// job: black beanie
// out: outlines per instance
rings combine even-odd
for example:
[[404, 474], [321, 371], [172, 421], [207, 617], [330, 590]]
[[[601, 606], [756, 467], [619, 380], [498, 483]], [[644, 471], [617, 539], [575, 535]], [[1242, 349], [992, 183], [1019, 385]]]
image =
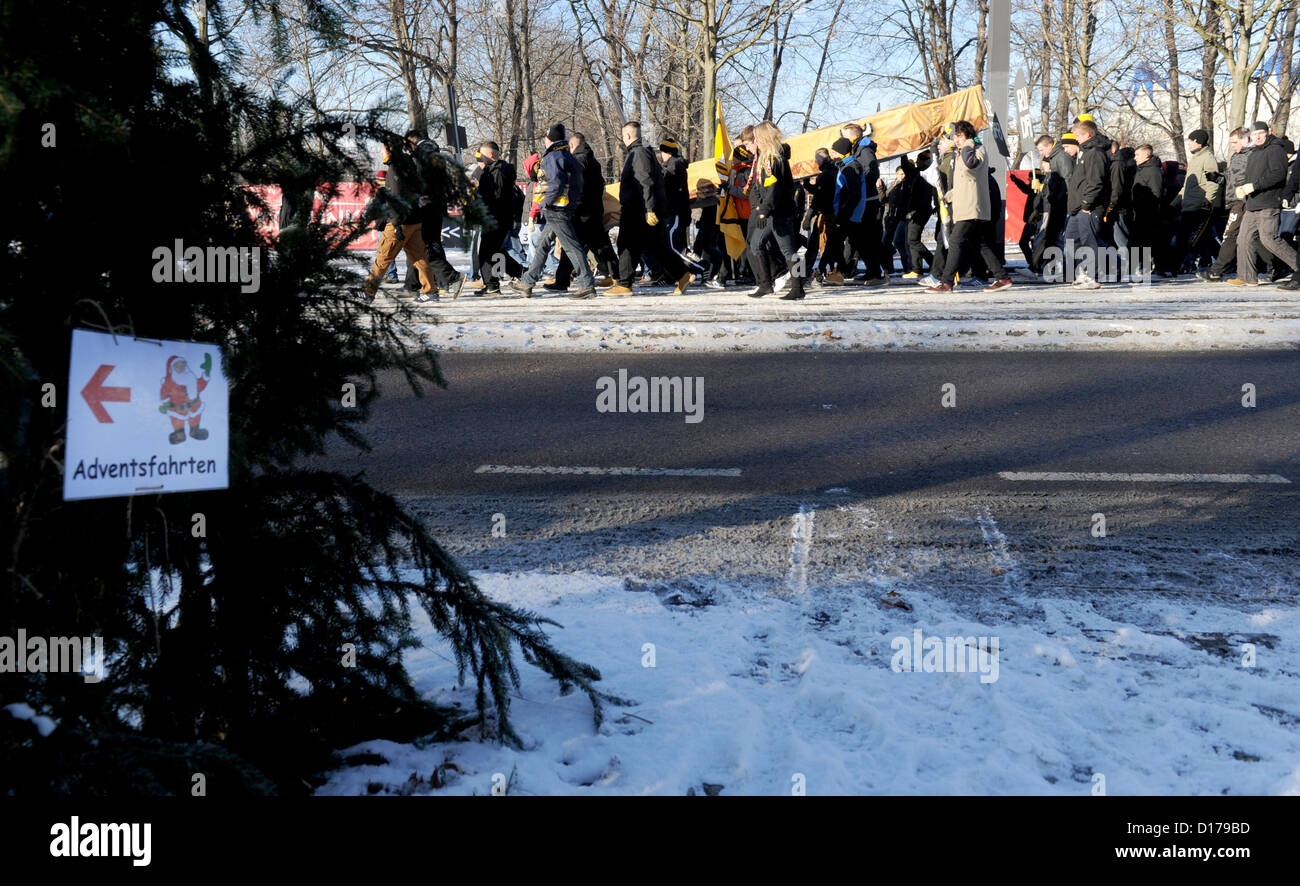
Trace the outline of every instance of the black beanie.
[[843, 155], [851, 154], [853, 147], [852, 141], [845, 137], [841, 137], [831, 144], [831, 149], [836, 152]]
[[561, 142], [567, 140], [565, 126], [561, 123], [556, 123], [550, 127], [547, 133], [547, 138], [552, 142]]
[[1250, 129], [1253, 131], [1263, 131], [1268, 132], [1269, 126], [1265, 121], [1255, 121]]
[[1210, 144], [1210, 137], [1208, 132], [1203, 129], [1198, 129], [1193, 131], [1188, 135], [1188, 139], [1196, 142], [1203, 146]]

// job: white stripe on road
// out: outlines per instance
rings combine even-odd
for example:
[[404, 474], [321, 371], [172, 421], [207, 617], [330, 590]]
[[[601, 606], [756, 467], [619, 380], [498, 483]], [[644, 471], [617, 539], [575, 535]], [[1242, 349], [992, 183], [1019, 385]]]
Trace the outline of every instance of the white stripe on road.
[[476, 474], [494, 473], [500, 474], [553, 475], [602, 475], [625, 476], [689, 476], [694, 477], [713, 476], [736, 477], [741, 475], [741, 468], [657, 468], [623, 467], [559, 466], [532, 466], [482, 465], [475, 469]]
[[1274, 474], [1151, 473], [1060, 472], [1013, 472], [1003, 471], [998, 474], [1003, 479], [1017, 481], [1053, 481], [1128, 482], [1192, 483], [1216, 483], [1239, 484], [1252, 483], [1291, 484], [1287, 478]]

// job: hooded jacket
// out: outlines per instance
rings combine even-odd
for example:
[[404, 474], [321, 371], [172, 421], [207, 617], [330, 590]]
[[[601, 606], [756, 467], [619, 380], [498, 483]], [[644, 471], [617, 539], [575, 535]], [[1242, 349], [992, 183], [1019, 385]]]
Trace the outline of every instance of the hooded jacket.
[[836, 162], [828, 157], [819, 164], [819, 173], [812, 188], [812, 194], [810, 207], [812, 212], [822, 214], [833, 215], [834, 211], [835, 191], [835, 184], [838, 173]]
[[498, 158], [485, 165], [478, 184], [478, 194], [487, 208], [490, 216], [497, 221], [498, 226], [504, 226], [509, 229], [520, 220], [515, 217], [518, 204], [515, 195], [517, 188], [515, 184], [516, 175], [514, 167], [505, 160]]
[[[853, 151], [851, 155], [865, 181], [868, 198], [873, 201], [879, 199], [878, 183], [879, 179], [879, 169], [874, 142], [868, 136], [862, 135], [853, 144]], [[875, 206], [872, 211], [879, 211], [879, 207]]]
[[661, 216], [667, 215], [667, 200], [663, 180], [662, 165], [644, 140], [639, 138], [627, 147], [625, 163], [620, 178], [620, 212], [628, 214], [641, 214], [653, 212]]
[[1192, 212], [1212, 209], [1218, 199], [1222, 178], [1212, 149], [1207, 145], [1190, 154], [1187, 163], [1186, 174], [1181, 192], [1183, 212]]
[[604, 221], [604, 202], [605, 186], [602, 166], [587, 143], [583, 142], [571, 153], [582, 169], [582, 183], [581, 196], [575, 216], [582, 221], [590, 221], [593, 217]]
[[1110, 142], [1098, 133], [1086, 142], [1081, 142], [1078, 156], [1068, 183], [1067, 212], [1071, 215], [1083, 210], [1091, 212], [1106, 210], [1109, 199], [1109, 160], [1108, 151]]
[[1164, 175], [1161, 160], [1153, 154], [1145, 163], [1136, 165], [1131, 195], [1131, 208], [1135, 226], [1154, 226], [1160, 224], [1164, 206]]
[[1229, 157], [1226, 190], [1226, 197], [1229, 204], [1240, 202], [1235, 195], [1236, 189], [1246, 183], [1246, 168], [1250, 153], [1254, 146], [1248, 143], [1239, 151], [1235, 152]]
[[1131, 208], [1131, 198], [1136, 166], [1133, 147], [1125, 147], [1120, 149], [1111, 157], [1110, 172], [1110, 192], [1108, 208], [1118, 213], [1127, 215]]
[[666, 198], [669, 212], [677, 217], [690, 216], [690, 201], [687, 174], [688, 164], [681, 156], [671, 156], [664, 166], [663, 178]]
[[1252, 211], [1267, 209], [1280, 209], [1288, 171], [1287, 150], [1282, 140], [1270, 134], [1263, 144], [1254, 148], [1248, 158], [1246, 170], [1246, 183], [1254, 185], [1254, 190], [1246, 199], [1245, 210]]
[[547, 148], [540, 165], [539, 181], [545, 181], [545, 194], [541, 208], [545, 213], [554, 213], [558, 212], [571, 215], [574, 208], [582, 197], [582, 168], [569, 151], [567, 142], [554, 142]]
[[849, 224], [861, 222], [868, 206], [866, 184], [853, 155], [847, 155], [836, 162], [837, 172], [833, 204], [833, 209], [836, 222], [840, 224]]
[[1065, 206], [1068, 198], [1068, 183], [1073, 173], [1076, 160], [1065, 150], [1064, 145], [1058, 142], [1054, 147], [1048, 158], [1050, 172], [1047, 181], [1047, 199], [1049, 204]]

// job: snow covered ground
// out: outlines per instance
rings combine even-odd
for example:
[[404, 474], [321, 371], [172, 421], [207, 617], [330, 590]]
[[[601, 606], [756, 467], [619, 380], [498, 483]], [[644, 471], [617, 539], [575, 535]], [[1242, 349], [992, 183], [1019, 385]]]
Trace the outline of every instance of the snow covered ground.
[[[1205, 283], [1190, 277], [1144, 285], [1116, 284], [1093, 291], [1075, 291], [1068, 285], [1020, 284], [990, 295], [975, 287], [936, 297], [896, 277], [889, 288], [813, 287], [802, 302], [747, 298], [739, 286], [720, 291], [697, 287], [677, 298], [662, 288], [645, 288], [632, 297], [577, 300], [536, 287], [537, 298], [462, 295], [420, 309], [431, 321], [420, 328], [442, 349], [470, 351], [673, 351], [897, 349], [951, 350], [1164, 349], [1300, 348], [1300, 295], [1271, 286], [1245, 287]], [[469, 267], [464, 254], [448, 255], [457, 268]]]
[[[1300, 608], [1295, 601], [1294, 559], [1268, 553], [1252, 558], [1228, 547], [1193, 550], [1154, 526], [1150, 542], [1036, 549], [982, 505], [956, 517], [937, 504], [932, 516], [969, 537], [964, 545], [935, 541], [934, 522], [913, 528], [869, 506], [800, 508], [783, 531], [753, 526], [754, 538], [765, 538], [767, 582], [744, 580], [752, 550], [730, 529], [731, 566], [670, 581], [667, 560], [641, 577], [558, 570], [578, 542], [545, 561], [546, 571], [478, 571], [474, 576], [492, 597], [555, 619], [564, 629], [549, 629], [557, 646], [602, 670], [602, 688], [634, 704], [608, 707], [607, 721], [595, 732], [585, 696], [561, 696], [546, 675], [527, 667], [511, 713], [528, 746], [523, 752], [476, 740], [419, 746], [374, 740], [347, 750], [344, 755], [376, 754], [331, 773], [320, 794], [397, 793], [490, 794], [495, 782], [520, 795], [589, 794], [884, 794], [1300, 794]], [[472, 709], [472, 689], [457, 688], [451, 654], [426, 623], [420, 626], [428, 647], [407, 654], [418, 688], [430, 698]], [[922, 638], [956, 638], [953, 649], [982, 648], [960, 673], [909, 669], [917, 630]], [[621, 529], [620, 542], [588, 547], [644, 558]], [[702, 547], [721, 530], [665, 541], [666, 545]], [[875, 540], [867, 545], [849, 537], [855, 527]], [[440, 766], [439, 788], [428, 784]]]

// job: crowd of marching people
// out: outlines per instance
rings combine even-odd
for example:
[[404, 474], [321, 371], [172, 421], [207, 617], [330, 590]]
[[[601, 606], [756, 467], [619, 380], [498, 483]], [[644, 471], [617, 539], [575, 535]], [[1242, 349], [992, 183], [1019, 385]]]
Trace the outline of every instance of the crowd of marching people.
[[1187, 275], [1239, 285], [1259, 285], [1262, 277], [1296, 291], [1295, 212], [1285, 212], [1300, 191], [1300, 169], [1294, 145], [1261, 121], [1230, 133], [1228, 157], [1220, 162], [1205, 129], [1187, 135], [1187, 165], [1162, 162], [1149, 143], [1128, 147], [1108, 137], [1086, 113], [1058, 138], [1039, 136], [1018, 172], [999, 176], [974, 126], [966, 120], [950, 123], [926, 149], [901, 157], [892, 173], [883, 173], [869, 125], [845, 124], [834, 141], [816, 152], [817, 173], [799, 180], [792, 173], [789, 145], [771, 120], [747, 127], [735, 137], [730, 157], [716, 162], [717, 177], [688, 182], [688, 164], [675, 140], [665, 139], [654, 148], [635, 121], [623, 125], [616, 242], [607, 228], [605, 170], [582, 134], [555, 123], [545, 134], [542, 148], [524, 161], [527, 195], [495, 141], [480, 144], [471, 178], [492, 222], [481, 230], [468, 275], [451, 267], [441, 242], [447, 199], [424, 185], [419, 165], [438, 161], [438, 147], [417, 129], [387, 147], [382, 182], [397, 208], [385, 220], [365, 290], [373, 296], [403, 250], [408, 258], [407, 288], [418, 303], [459, 296], [472, 278], [475, 294], [537, 295], [536, 288], [578, 299], [632, 295], [637, 283], [666, 286], [678, 296], [694, 285], [716, 290], [741, 284], [750, 296], [802, 300], [810, 285], [884, 287], [894, 275], [938, 295], [965, 285], [995, 292], [1011, 286], [999, 221], [1003, 218], [1003, 182], [1024, 192], [1020, 282], [1071, 282], [1076, 288], [1097, 289], [1104, 283]]

